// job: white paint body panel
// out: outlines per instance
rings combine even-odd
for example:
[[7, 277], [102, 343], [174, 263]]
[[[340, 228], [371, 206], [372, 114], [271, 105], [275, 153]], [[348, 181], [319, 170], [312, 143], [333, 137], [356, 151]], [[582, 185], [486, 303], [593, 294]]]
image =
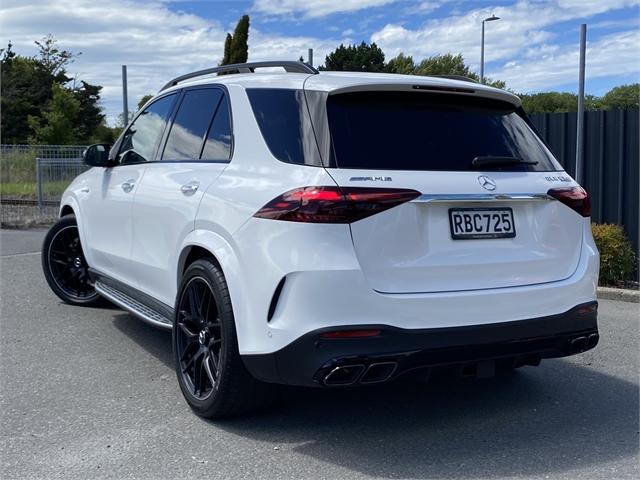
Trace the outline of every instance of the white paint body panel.
[[[448, 229], [447, 204], [408, 203], [350, 225], [297, 223], [254, 218], [254, 213], [272, 199], [293, 188], [312, 185], [348, 185], [349, 177], [372, 173], [286, 164], [273, 158], [260, 132], [244, 89], [249, 87], [308, 88], [332, 92], [386, 83], [388, 88], [405, 88], [413, 83], [470, 86], [465, 82], [415, 77], [349, 74], [248, 74], [198, 80], [187, 85], [214, 83], [225, 84], [230, 96], [235, 140], [232, 160], [227, 166], [203, 163], [150, 164], [133, 168], [93, 169], [78, 178], [65, 193], [62, 204], [71, 206], [79, 217], [80, 233], [90, 266], [140, 289], [167, 305], [173, 305], [188, 249], [196, 246], [208, 250], [220, 264], [229, 287], [242, 355], [276, 352], [309, 331], [330, 326], [382, 324], [408, 329], [448, 327], [513, 321], [562, 313], [581, 303], [596, 300], [599, 257], [591, 235], [589, 221], [556, 201], [496, 205], [513, 207], [516, 218], [517, 239], [452, 243]], [[482, 172], [384, 172], [393, 179], [384, 187], [410, 188], [429, 194], [484, 193], [476, 178]], [[491, 173], [501, 193], [545, 193], [549, 188], [574, 185], [546, 180], [544, 173]], [[473, 85], [480, 93], [520, 104], [516, 96], [489, 87]], [[286, 282], [271, 321], [266, 321], [276, 285], [286, 276]], [[201, 183], [196, 195], [185, 197], [178, 187], [193, 180]], [[135, 176], [138, 187], [134, 195], [124, 195], [119, 184]]]

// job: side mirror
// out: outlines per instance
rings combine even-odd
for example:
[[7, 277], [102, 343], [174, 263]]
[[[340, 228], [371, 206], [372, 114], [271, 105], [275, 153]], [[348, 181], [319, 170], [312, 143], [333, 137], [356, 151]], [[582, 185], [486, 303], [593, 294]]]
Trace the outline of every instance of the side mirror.
[[84, 163], [90, 166], [106, 167], [109, 166], [109, 152], [112, 145], [106, 144], [95, 144], [90, 146], [84, 151], [83, 158]]

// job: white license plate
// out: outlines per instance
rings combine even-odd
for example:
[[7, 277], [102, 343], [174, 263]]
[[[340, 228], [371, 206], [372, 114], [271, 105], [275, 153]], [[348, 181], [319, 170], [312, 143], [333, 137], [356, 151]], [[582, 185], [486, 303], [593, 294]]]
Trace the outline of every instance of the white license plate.
[[463, 208], [449, 209], [450, 228], [452, 239], [456, 240], [471, 239], [479, 239], [512, 238], [516, 236], [515, 224], [512, 209], [506, 208]]

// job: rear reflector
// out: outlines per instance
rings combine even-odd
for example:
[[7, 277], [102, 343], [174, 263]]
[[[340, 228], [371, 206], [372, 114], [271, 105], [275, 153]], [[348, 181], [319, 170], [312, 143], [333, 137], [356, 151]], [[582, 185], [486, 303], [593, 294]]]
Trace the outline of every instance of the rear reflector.
[[351, 223], [381, 212], [411, 200], [419, 196], [420, 192], [414, 190], [402, 189], [370, 188], [356, 187], [309, 186], [295, 189], [282, 194], [265, 205], [254, 216], [260, 218], [288, 221], [315, 223]]
[[559, 188], [552, 189], [547, 192], [549, 195], [558, 200], [584, 217], [590, 217], [591, 213], [591, 205], [588, 193], [580, 186], [575, 187]]
[[327, 332], [321, 333], [319, 337], [333, 339], [354, 338], [375, 337], [381, 335], [381, 330], [377, 329], [367, 329], [363, 330], [347, 330]]

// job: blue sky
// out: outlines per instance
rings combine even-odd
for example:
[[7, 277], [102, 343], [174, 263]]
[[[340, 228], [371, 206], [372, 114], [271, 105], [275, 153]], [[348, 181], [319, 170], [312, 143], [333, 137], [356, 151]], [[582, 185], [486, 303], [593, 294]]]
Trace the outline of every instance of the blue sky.
[[0, 41], [4, 44], [11, 40], [17, 53], [34, 54], [33, 41], [51, 32], [58, 40], [61, 47], [83, 53], [68, 70], [79, 78], [104, 86], [103, 104], [111, 121], [121, 109], [120, 65], [127, 63], [129, 70], [130, 103], [135, 104], [142, 95], [154, 92], [171, 77], [193, 70], [217, 64], [221, 57], [225, 33], [233, 29], [239, 17], [246, 12], [251, 16], [249, 60], [297, 59], [312, 46], [316, 63], [322, 63], [326, 54], [342, 43], [376, 42], [390, 59], [401, 52], [412, 55], [415, 60], [442, 53], [461, 53], [474, 70], [479, 70], [481, 19], [497, 14], [502, 20], [486, 24], [486, 76], [505, 80], [509, 88], [522, 93], [550, 90], [577, 91], [579, 24], [588, 23], [587, 76], [586, 91], [599, 96], [616, 85], [640, 81], [640, 0], [547, 0], [525, 1], [503, 0], [252, 0], [112, 0], [101, 2], [93, 0], [3, 0], [0, 12]]

